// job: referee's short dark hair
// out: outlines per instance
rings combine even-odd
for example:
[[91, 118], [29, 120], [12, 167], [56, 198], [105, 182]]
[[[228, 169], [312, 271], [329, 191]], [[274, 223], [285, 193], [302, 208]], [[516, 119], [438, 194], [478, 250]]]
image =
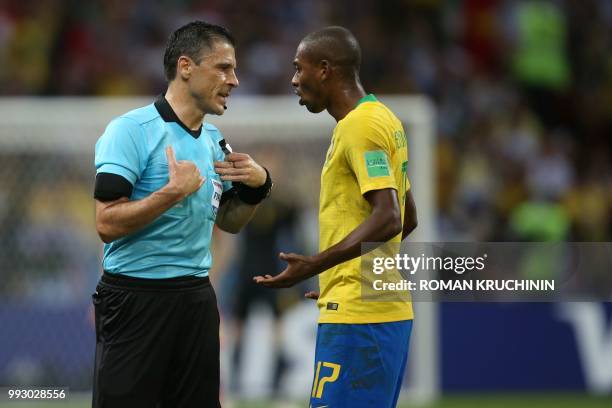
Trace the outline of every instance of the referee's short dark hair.
[[201, 52], [204, 48], [211, 49], [215, 41], [223, 41], [235, 47], [235, 40], [229, 31], [223, 27], [201, 21], [193, 21], [179, 28], [172, 33], [169, 38], [164, 55], [164, 68], [166, 79], [171, 82], [176, 76], [176, 68], [178, 60], [181, 56], [187, 56], [193, 60], [198, 64], [201, 62]]

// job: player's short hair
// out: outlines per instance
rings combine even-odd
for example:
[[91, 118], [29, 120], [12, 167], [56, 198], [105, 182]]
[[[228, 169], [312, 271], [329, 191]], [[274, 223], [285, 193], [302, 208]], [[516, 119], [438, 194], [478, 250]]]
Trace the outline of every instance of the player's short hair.
[[172, 81], [176, 76], [176, 68], [178, 60], [181, 56], [186, 56], [192, 59], [197, 64], [201, 63], [203, 49], [212, 49], [214, 42], [219, 41], [223, 41], [235, 47], [235, 41], [232, 35], [226, 28], [216, 25], [207, 23], [203, 21], [193, 21], [179, 28], [172, 33], [168, 40], [164, 55], [164, 70], [167, 81]]
[[327, 60], [334, 66], [340, 69], [341, 73], [348, 77], [353, 77], [358, 74], [361, 62], [361, 50], [358, 42], [354, 35], [346, 28], [339, 26], [330, 26], [308, 34], [302, 41], [305, 47], [308, 57], [313, 61]]

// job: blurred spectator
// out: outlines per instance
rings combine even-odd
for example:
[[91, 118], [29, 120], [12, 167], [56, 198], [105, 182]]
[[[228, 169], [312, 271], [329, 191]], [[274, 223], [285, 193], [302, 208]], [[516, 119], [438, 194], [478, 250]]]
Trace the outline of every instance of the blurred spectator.
[[[296, 233], [300, 209], [296, 204], [295, 197], [287, 189], [288, 178], [283, 173], [282, 152], [271, 146], [252, 152], [268, 169], [274, 176], [277, 187], [274, 193], [266, 202], [261, 204], [256, 217], [244, 229], [238, 254], [232, 291], [233, 317], [235, 345], [232, 364], [236, 372], [240, 372], [245, 339], [244, 333], [249, 313], [259, 306], [267, 307], [274, 317], [275, 342], [272, 346], [274, 353], [274, 368], [272, 390], [275, 397], [279, 397], [280, 381], [287, 362], [281, 351], [280, 319], [285, 311], [301, 299], [301, 293], [295, 289], [284, 291], [272, 291], [255, 284], [253, 280], [253, 276], [279, 273], [286, 265], [278, 259], [278, 255], [281, 251], [290, 252], [299, 251]], [[235, 375], [233, 389], [240, 394], [239, 378]]]

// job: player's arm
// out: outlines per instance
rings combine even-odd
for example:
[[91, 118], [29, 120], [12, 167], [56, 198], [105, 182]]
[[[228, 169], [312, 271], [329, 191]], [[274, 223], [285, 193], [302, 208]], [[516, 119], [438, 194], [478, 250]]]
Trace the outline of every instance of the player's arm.
[[[131, 188], [121, 187], [121, 181], [116, 181], [111, 187], [102, 185], [102, 175], [98, 174], [96, 189], [96, 228], [100, 237], [106, 244], [136, 231], [149, 224], [167, 210], [201, 187], [205, 180], [200, 174], [195, 163], [187, 161], [176, 161], [172, 148], [168, 147], [166, 151], [169, 169], [169, 181], [164, 187], [141, 200], [129, 200], [127, 192], [131, 193]], [[124, 196], [117, 198], [112, 196], [118, 194]], [[130, 183], [124, 179], [124, 183]]]
[[272, 184], [269, 172], [251, 158], [248, 154], [234, 152], [226, 155], [224, 161], [215, 161], [215, 172], [220, 175], [223, 181], [232, 181], [236, 187], [223, 194], [216, 220], [216, 224], [220, 229], [233, 234], [238, 233], [252, 218], [259, 203], [269, 195]]
[[402, 240], [404, 240], [418, 225], [416, 208], [414, 200], [410, 190], [407, 190], [405, 194], [404, 215], [404, 219], [402, 231]]
[[372, 208], [370, 216], [342, 240], [319, 254], [312, 256], [280, 253], [280, 258], [288, 263], [287, 269], [275, 276], [268, 275], [254, 277], [256, 282], [269, 287], [289, 287], [301, 281], [316, 275], [341, 263], [355, 258], [361, 255], [361, 243], [366, 242], [386, 242], [402, 232], [401, 214], [396, 190], [392, 188], [367, 191], [364, 196]]
[[370, 216], [354, 230], [346, 236], [343, 240], [324, 251], [312, 257], [313, 263], [318, 271], [317, 274], [333, 267], [341, 263], [355, 258], [361, 255], [361, 244], [364, 242], [386, 242], [402, 232], [402, 225], [400, 208], [398, 202], [396, 189], [388, 188], [386, 189], [376, 190], [370, 191], [364, 194], [364, 198], [368, 201], [372, 209]]
[[[416, 208], [413, 197], [410, 190], [406, 191], [404, 216], [404, 220], [402, 230], [402, 240], [406, 238], [417, 226], [417, 217]], [[319, 293], [314, 291], [310, 291], [305, 294], [306, 298], [314, 299], [318, 299]]]

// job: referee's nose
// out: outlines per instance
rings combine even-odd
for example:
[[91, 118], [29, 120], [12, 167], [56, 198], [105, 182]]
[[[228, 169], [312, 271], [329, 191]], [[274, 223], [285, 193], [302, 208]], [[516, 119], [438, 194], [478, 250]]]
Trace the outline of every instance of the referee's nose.
[[234, 88], [239, 86], [239, 81], [235, 72], [235, 70], [231, 70], [230, 74], [227, 76], [226, 83], [232, 87]]

